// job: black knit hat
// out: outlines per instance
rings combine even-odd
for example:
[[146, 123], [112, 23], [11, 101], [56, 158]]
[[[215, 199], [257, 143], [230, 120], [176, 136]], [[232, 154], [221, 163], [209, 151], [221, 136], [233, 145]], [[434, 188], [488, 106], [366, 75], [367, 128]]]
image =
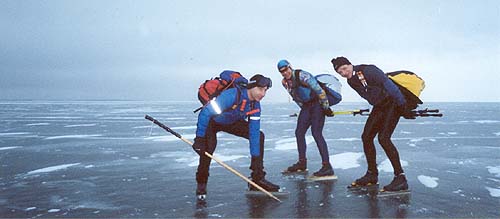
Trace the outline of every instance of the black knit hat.
[[256, 87], [264, 87], [271, 88], [272, 86], [272, 80], [260, 74], [257, 74], [252, 77], [251, 78], [247, 86], [248, 90], [249, 89]]
[[335, 70], [335, 71], [339, 70], [337, 69], [344, 65], [351, 65], [350, 61], [346, 58], [341, 56], [341, 57], [334, 58], [331, 60], [331, 64], [332, 63]]

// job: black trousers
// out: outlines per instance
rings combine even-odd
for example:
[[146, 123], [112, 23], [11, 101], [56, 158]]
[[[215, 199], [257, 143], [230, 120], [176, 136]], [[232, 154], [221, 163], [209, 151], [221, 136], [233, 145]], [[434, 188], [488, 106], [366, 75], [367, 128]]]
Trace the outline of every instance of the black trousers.
[[398, 152], [395, 146], [391, 141], [391, 137], [399, 121], [401, 115], [397, 108], [395, 102], [390, 99], [387, 99], [380, 104], [374, 106], [366, 122], [362, 136], [363, 147], [368, 166], [369, 171], [377, 173], [376, 152], [374, 142], [374, 138], [378, 133], [378, 140], [390, 161], [394, 169], [394, 174], [398, 175], [403, 172]]
[[[247, 139], [249, 139], [249, 126], [248, 122], [241, 120], [229, 125], [216, 124], [213, 120], [210, 120], [209, 124], [206, 131], [207, 143], [207, 152], [211, 154], [215, 151], [217, 143], [217, 132], [222, 131]], [[259, 179], [264, 177], [265, 173], [263, 170], [264, 141], [265, 137], [263, 132], [260, 131], [260, 156], [253, 159], [250, 168], [252, 171], [251, 177], [254, 179]], [[199, 159], [199, 163], [196, 175], [196, 179], [198, 183], [207, 183], [209, 174], [209, 169], [211, 160], [208, 156], [202, 155]]]

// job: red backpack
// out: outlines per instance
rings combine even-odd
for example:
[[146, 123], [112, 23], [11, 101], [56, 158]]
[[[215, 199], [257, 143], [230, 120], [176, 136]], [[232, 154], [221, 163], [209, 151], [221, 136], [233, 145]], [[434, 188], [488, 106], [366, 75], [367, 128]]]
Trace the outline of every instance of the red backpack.
[[200, 102], [201, 102], [203, 106], [195, 110], [194, 112], [198, 111], [211, 100], [219, 95], [225, 90], [230, 88], [242, 86], [246, 85], [248, 81], [238, 72], [230, 70], [224, 70], [219, 76], [206, 81], [200, 85], [198, 92], [198, 98]]

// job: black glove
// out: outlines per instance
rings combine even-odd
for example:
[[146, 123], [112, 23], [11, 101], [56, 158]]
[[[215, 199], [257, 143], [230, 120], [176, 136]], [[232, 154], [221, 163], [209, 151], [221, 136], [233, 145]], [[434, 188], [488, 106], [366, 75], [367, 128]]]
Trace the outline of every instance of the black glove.
[[207, 139], [204, 137], [197, 137], [199, 136], [195, 137], [194, 142], [192, 146], [193, 150], [201, 156], [204, 155], [205, 152], [207, 148]]
[[334, 115], [333, 109], [332, 111], [330, 108], [327, 108], [323, 110], [324, 114], [329, 117], [333, 117]]

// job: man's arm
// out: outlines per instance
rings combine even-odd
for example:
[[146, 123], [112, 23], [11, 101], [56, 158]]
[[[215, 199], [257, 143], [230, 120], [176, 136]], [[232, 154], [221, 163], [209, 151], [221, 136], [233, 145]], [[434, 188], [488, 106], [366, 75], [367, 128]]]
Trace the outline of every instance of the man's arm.
[[384, 88], [387, 93], [394, 99], [395, 99], [398, 106], [403, 106], [407, 103], [403, 95], [395, 83], [387, 77], [383, 71], [377, 67], [373, 65], [370, 65], [365, 67], [364, 71], [366, 76], [369, 81]]
[[235, 87], [227, 90], [223, 92], [217, 97], [209, 102], [200, 112], [198, 118], [196, 134], [197, 137], [204, 137], [209, 122], [211, 118], [220, 114], [231, 107], [234, 103], [237, 98], [238, 92]]
[[302, 70], [300, 73], [300, 81], [301, 81], [305, 82], [318, 97], [319, 101], [322, 106], [323, 109], [325, 110], [329, 109], [329, 104], [328, 99], [326, 95], [326, 93], [314, 76], [308, 72]]
[[[253, 114], [249, 116], [249, 144], [251, 156], [259, 156], [263, 153], [260, 150], [260, 119], [261, 113], [259, 110], [259, 112]], [[260, 110], [260, 103], [257, 102], [255, 105], [255, 109], [259, 109]]]

